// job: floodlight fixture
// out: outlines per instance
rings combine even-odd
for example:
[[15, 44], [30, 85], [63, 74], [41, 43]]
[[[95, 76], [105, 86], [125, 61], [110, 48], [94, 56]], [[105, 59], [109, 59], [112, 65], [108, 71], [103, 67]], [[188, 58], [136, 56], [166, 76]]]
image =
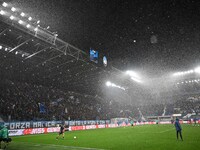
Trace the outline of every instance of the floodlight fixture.
[[19, 20], [18, 23], [21, 24], [24, 22], [21, 20]]
[[15, 9], [17, 8], [13, 7], [12, 6], [11, 11], [15, 12], [17, 10]]
[[28, 20], [31, 21], [32, 19], [32, 17], [29, 17]]
[[36, 31], [38, 30], [38, 27], [37, 27], [33, 30]]
[[30, 24], [27, 24], [26, 27], [29, 28], [30, 28]]
[[13, 20], [14, 20], [15, 17], [14, 16], [10, 16], [10, 19]]
[[200, 67], [196, 67], [198, 68], [194, 68], [196, 69], [194, 70], [196, 73], [200, 73]]
[[23, 12], [20, 14], [23, 18], [25, 15], [25, 13]]
[[2, 15], [6, 14], [5, 13], [5, 11], [1, 10], [0, 13]]
[[109, 81], [107, 81], [106, 84], [106, 86], [111, 86], [112, 83]]
[[137, 78], [131, 77], [132, 80], [138, 82], [138, 83], [142, 83], [142, 81], [141, 80]]
[[7, 7], [9, 5], [5, 2], [3, 2], [2, 6], [5, 7]]

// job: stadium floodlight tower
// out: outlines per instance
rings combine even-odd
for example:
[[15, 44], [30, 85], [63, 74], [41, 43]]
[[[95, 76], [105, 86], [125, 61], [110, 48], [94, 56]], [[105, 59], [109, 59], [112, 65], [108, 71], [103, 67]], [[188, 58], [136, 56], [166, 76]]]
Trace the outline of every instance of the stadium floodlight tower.
[[15, 17], [14, 16], [10, 16], [10, 19], [13, 20], [14, 20]]

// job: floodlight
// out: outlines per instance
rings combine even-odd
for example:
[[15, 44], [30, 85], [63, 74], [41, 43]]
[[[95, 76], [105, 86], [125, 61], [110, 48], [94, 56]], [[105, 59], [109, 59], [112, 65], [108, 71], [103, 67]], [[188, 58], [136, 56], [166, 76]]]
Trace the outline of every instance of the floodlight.
[[5, 13], [5, 11], [1, 10], [0, 13], [2, 15], [6, 14]]
[[31, 21], [32, 19], [32, 17], [29, 17], [28, 20]]
[[196, 73], [200, 73], [200, 67], [196, 67], [198, 68], [194, 68], [196, 69], [194, 70]]
[[2, 6], [5, 7], [7, 7], [9, 5], [5, 2], [3, 2]]
[[139, 83], [141, 83], [143, 82], [139, 79], [132, 77], [131, 78], [131, 79]]
[[25, 13], [23, 12], [20, 14], [23, 18], [25, 15]]
[[17, 10], [15, 9], [17, 8], [13, 7], [12, 6], [11, 11], [15, 12]]
[[126, 71], [126, 74], [130, 75], [132, 77], [140, 78], [136, 72], [131, 71], [127, 70], [129, 71]]
[[35, 31], [39, 30], [38, 29], [37, 26], [34, 30]]
[[10, 19], [13, 20], [14, 18], [14, 16], [10, 16]]
[[107, 86], [111, 86], [113, 84], [109, 81], [107, 81], [106, 84]]
[[19, 20], [18, 23], [21, 24], [24, 22], [21, 20]]
[[30, 28], [30, 24], [27, 24], [26, 27], [29, 28]]

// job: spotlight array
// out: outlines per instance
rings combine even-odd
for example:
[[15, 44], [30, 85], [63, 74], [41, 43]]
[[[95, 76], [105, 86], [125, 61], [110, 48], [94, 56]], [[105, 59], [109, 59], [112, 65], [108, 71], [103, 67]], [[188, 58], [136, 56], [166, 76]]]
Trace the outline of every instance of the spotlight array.
[[14, 53], [16, 55], [21, 55], [23, 57], [28, 56], [31, 54], [21, 51], [22, 50], [16, 51], [14, 51], [16, 52], [12, 51], [12, 48], [8, 47], [7, 47], [0, 45], [0, 50], [4, 50], [6, 52], [15, 52]]
[[200, 79], [195, 79], [191, 80], [188, 80], [176, 83], [177, 85], [182, 84], [196, 83], [200, 83]]
[[178, 72], [173, 74], [173, 76], [181, 76], [194, 73], [194, 70], [188, 70], [190, 71]]
[[197, 67], [197, 68], [190, 70], [182, 72], [177, 72], [172, 75], [174, 76], [183, 76], [195, 73], [200, 73], [200, 67]]
[[[28, 29], [33, 32], [36, 37], [38, 33], [38, 30], [42, 30], [46, 32], [47, 31], [49, 35], [49, 36], [53, 36], [54, 40], [53, 44], [54, 43], [55, 45], [55, 41], [58, 35], [56, 32], [56, 34], [53, 32], [48, 31], [48, 28], [49, 30], [50, 26], [48, 26], [45, 28], [40, 27], [40, 22], [41, 22], [40, 20], [36, 20], [34, 19], [30, 16], [29, 16], [24, 12], [19, 12], [19, 8], [18, 10], [17, 8], [12, 6], [13, 5], [8, 5], [8, 3], [4, 2], [3, 1], [2, 6], [5, 8], [0, 9], [0, 15], [4, 15], [9, 17], [10, 20], [14, 22], [15, 20], [16, 22], [17, 23], [21, 25], [25, 27], [24, 28]], [[5, 9], [7, 10], [2, 10]]]

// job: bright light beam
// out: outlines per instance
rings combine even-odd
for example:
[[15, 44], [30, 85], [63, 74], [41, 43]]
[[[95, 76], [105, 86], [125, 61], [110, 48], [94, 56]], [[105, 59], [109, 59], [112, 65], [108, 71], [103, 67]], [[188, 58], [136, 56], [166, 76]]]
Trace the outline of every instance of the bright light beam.
[[106, 86], [111, 87], [115, 87], [120, 89], [125, 90], [125, 88], [110, 82], [111, 81], [107, 81], [106, 84]]

